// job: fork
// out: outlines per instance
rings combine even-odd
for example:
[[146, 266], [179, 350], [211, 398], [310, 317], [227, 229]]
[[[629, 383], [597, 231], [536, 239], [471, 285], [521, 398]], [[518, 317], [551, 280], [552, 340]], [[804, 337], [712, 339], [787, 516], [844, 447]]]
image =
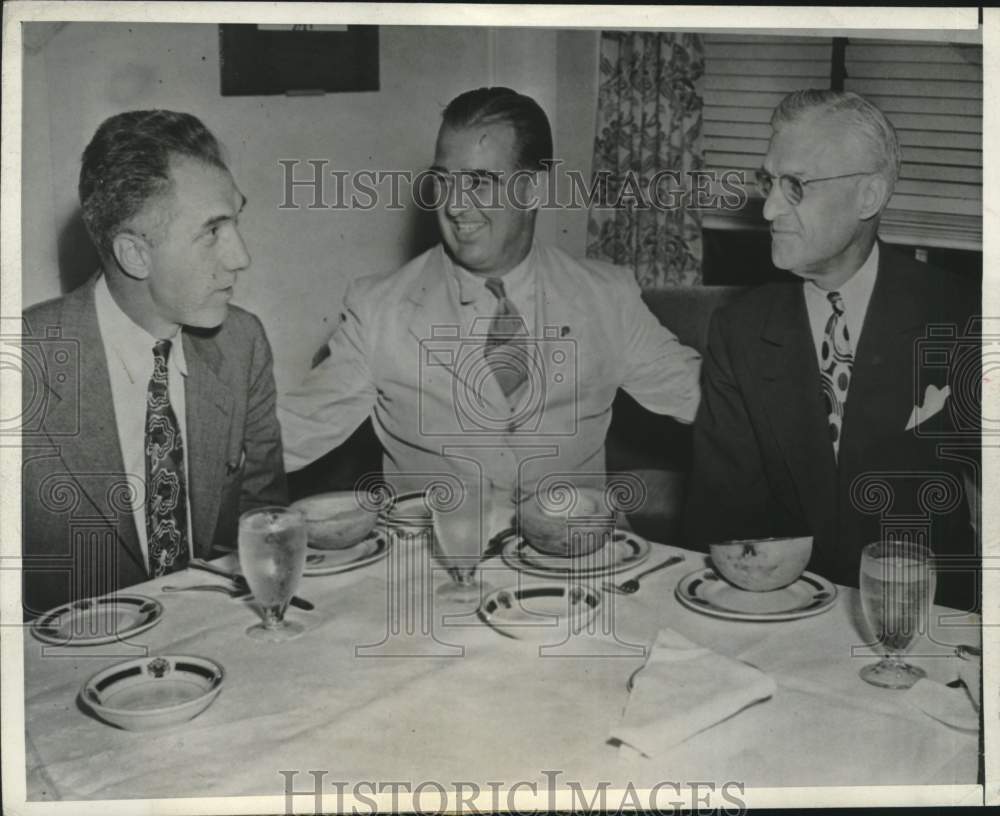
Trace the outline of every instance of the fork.
[[619, 586], [609, 582], [604, 582], [602, 585], [604, 590], [619, 594], [632, 595], [640, 589], [639, 579], [659, 570], [679, 563], [685, 560], [683, 556], [672, 556], [672, 557], [657, 565], [640, 573]]

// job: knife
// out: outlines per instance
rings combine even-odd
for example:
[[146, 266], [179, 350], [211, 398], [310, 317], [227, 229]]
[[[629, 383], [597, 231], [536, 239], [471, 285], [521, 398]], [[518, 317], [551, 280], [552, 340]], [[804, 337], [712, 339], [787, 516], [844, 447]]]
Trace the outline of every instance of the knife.
[[[199, 558], [190, 558], [188, 566], [192, 568], [208, 572], [231, 580], [238, 585], [242, 587], [248, 587], [245, 577], [241, 574], [237, 573], [232, 573], [224, 569]], [[290, 601], [290, 605], [306, 611], [312, 611], [316, 608], [314, 604], [298, 596], [293, 596]]]

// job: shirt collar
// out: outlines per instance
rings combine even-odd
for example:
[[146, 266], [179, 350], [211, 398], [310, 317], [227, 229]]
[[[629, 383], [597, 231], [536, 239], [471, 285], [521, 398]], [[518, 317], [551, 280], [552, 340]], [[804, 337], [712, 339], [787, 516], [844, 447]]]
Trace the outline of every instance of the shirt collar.
[[[452, 267], [454, 278], [457, 284], [460, 302], [465, 305], [475, 302], [485, 293], [485, 281], [490, 275], [475, 275], [457, 264], [452, 262]], [[517, 288], [530, 279], [534, 271], [533, 261], [535, 253], [534, 244], [527, 255], [518, 265], [499, 277], [503, 281], [505, 289], [509, 292], [513, 288]]]
[[[95, 285], [95, 304], [99, 326], [106, 350], [119, 358], [132, 382], [141, 382], [149, 377], [153, 347], [159, 340], [133, 321], [119, 306], [110, 292], [105, 275], [101, 274]], [[181, 333], [179, 329], [172, 339], [170, 361], [183, 376], [188, 375]]]
[[[845, 302], [845, 309], [860, 308], [861, 312], [866, 308], [876, 280], [879, 258], [879, 244], [875, 242], [869, 256], [859, 269], [845, 282], [837, 290]], [[806, 293], [816, 298], [827, 299], [829, 291], [818, 286], [813, 280], [805, 282]]]

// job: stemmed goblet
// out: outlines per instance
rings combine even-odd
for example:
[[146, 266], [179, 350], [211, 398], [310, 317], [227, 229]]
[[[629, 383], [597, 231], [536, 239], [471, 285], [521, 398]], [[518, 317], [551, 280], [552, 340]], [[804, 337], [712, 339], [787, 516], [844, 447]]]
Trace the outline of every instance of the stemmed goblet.
[[882, 541], [867, 545], [862, 552], [860, 575], [860, 592], [865, 619], [885, 654], [881, 660], [862, 669], [860, 675], [866, 682], [883, 688], [906, 689], [927, 675], [923, 670], [904, 661], [902, 657], [920, 632], [926, 631], [930, 606], [933, 601], [934, 578], [931, 551], [923, 545], [907, 542]]
[[296, 509], [280, 507], [264, 507], [247, 512], [240, 517], [238, 531], [238, 545], [241, 570], [262, 612], [263, 621], [247, 629], [246, 634], [255, 639], [277, 642], [293, 639], [305, 630], [300, 623], [284, 621], [284, 613], [300, 582], [306, 557], [307, 533], [304, 513]]
[[480, 600], [482, 594], [492, 588], [478, 579], [477, 570], [488, 538], [489, 500], [479, 481], [455, 477], [428, 488], [427, 501], [433, 513], [433, 551], [438, 560], [447, 567], [452, 581], [437, 588], [434, 596], [447, 603], [461, 604]]

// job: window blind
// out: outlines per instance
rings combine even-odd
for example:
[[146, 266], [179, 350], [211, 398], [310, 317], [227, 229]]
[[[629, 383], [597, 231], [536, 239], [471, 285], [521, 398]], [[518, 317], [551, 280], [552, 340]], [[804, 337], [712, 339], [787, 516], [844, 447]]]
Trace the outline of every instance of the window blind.
[[846, 89], [862, 94], [883, 110], [897, 131], [904, 160], [895, 193], [882, 219], [881, 234], [885, 240], [981, 250], [982, 224], [982, 46], [850, 38], [845, 51]]
[[[903, 154], [901, 178], [880, 226], [883, 239], [894, 242], [981, 250], [982, 168], [982, 46], [850, 38], [845, 49], [845, 89], [861, 93], [881, 108], [898, 131]], [[702, 146], [706, 168], [719, 172], [733, 170], [744, 172], [751, 198], [740, 212], [719, 210], [705, 214], [703, 225], [713, 228], [743, 229], [764, 226], [760, 212], [762, 204], [749, 181], [765, 155], [770, 134], [768, 123], [772, 111], [788, 92], [803, 88], [828, 88], [833, 67], [833, 41], [827, 38], [705, 34], [705, 60]]]
[[703, 83], [703, 123], [702, 142], [706, 167], [716, 171], [743, 170], [749, 182], [754, 170], [760, 167], [770, 136], [769, 120], [774, 108], [788, 92], [803, 88], [828, 88], [831, 69], [832, 43], [831, 39], [743, 35], [706, 34], [704, 38], [705, 64]]

